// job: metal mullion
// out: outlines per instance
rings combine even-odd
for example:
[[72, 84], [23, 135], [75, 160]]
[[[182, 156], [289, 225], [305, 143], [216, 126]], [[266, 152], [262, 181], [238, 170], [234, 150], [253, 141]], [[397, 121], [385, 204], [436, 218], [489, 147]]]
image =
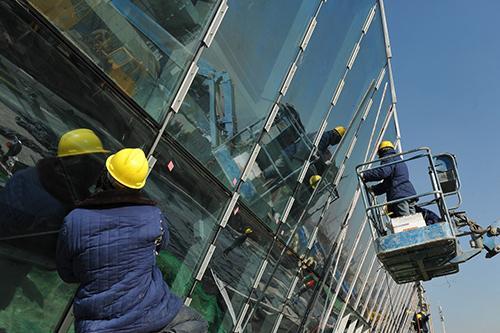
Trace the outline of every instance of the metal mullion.
[[[383, 328], [387, 320], [386, 317], [392, 305], [391, 289], [397, 293], [399, 289], [395, 282], [391, 280], [391, 282], [388, 286], [386, 302], [385, 301], [384, 306], [381, 313], [380, 314], [380, 318], [375, 327], [375, 332], [379, 332], [380, 333], [382, 328]], [[390, 287], [393, 286], [392, 288]]]
[[[343, 316], [346, 310], [352, 295], [353, 291], [356, 286], [362, 269], [367, 256], [369, 251], [372, 244], [369, 242], [366, 247], [366, 248], [363, 253], [362, 259], [358, 264], [358, 265], [353, 281], [346, 297], [344, 301], [345, 303], [340, 312], [339, 317]], [[322, 327], [320, 332], [324, 332], [324, 327]], [[331, 314], [331, 312], [328, 316], [328, 318]]]
[[345, 264], [341, 277], [338, 282], [335, 292], [334, 296], [331, 301], [327, 311], [328, 315], [323, 318], [320, 322], [320, 327], [326, 326], [326, 322], [333, 309], [336, 300], [340, 291], [343, 282], [347, 274], [348, 269], [354, 256], [356, 250], [367, 222], [368, 218], [365, 218], [363, 223], [358, 233], [354, 244], [350, 254]]
[[[375, 289], [378, 284], [378, 280], [380, 275], [381, 270], [380, 267], [375, 266], [372, 268], [377, 270], [375, 277], [372, 284], [369, 289], [365, 299], [365, 304], [364, 302], [362, 309], [361, 307], [361, 311], [358, 311], [364, 319], [364, 313], [371, 298]], [[374, 263], [378, 262], [376, 255], [375, 254]], [[360, 304], [357, 304], [356, 310], [358, 308]]]
[[[163, 121], [155, 139], [148, 152], [147, 157], [151, 156], [154, 152], [159, 143], [161, 138], [174, 114], [178, 112], [179, 108], [183, 101], [195, 77], [198, 70], [197, 62], [203, 52], [211, 43], [223, 20], [228, 9], [227, 0], [221, 0], [218, 7], [213, 16], [203, 37], [202, 37], [200, 45], [194, 54], [193, 60], [189, 63], [188, 68], [178, 87], [170, 104], [161, 112], [166, 112]], [[211, 41], [207, 44], [208, 38]]]
[[[384, 288], [384, 281], [387, 274], [385, 270], [384, 270], [382, 276], [381, 274], [381, 279], [380, 284], [375, 301], [371, 308], [368, 310], [367, 315], [367, 321], [370, 322], [370, 325], [373, 326], [373, 322], [370, 317], [370, 314], [375, 313], [379, 313], [381, 309], [383, 304], [385, 304], [385, 302], [387, 294], [389, 288], [388, 287]], [[381, 294], [380, 300], [381, 301], [377, 303], [377, 301]]]
[[388, 332], [394, 332], [394, 328], [397, 324], [400, 316], [402, 312], [404, 312], [405, 305], [407, 301], [407, 299], [411, 291], [411, 287], [407, 284], [403, 293], [398, 303], [398, 307], [387, 330], [385, 331]]
[[392, 309], [389, 313], [387, 322], [386, 322], [385, 326], [382, 330], [382, 333], [385, 333], [390, 328], [395, 317], [399, 310], [399, 304], [401, 301], [401, 299], [405, 293], [407, 288], [407, 286], [400, 286], [399, 288], [398, 295], [395, 297]]
[[386, 333], [393, 325], [395, 320], [399, 313], [399, 309], [403, 302], [403, 300], [408, 291], [408, 285], [405, 285], [401, 286], [401, 291], [396, 300], [395, 301], [395, 305], [393, 311], [392, 311], [386, 326], [383, 331], [383, 333]]
[[399, 298], [399, 296], [402, 291], [402, 286], [396, 284], [395, 290], [394, 297], [392, 297], [390, 290], [388, 295], [389, 297], [388, 307], [387, 305], [386, 310], [384, 316], [384, 321], [379, 328], [379, 332], [381, 332], [382, 333], [390, 320], [394, 311], [394, 306], [395, 300]]
[[[404, 333], [404, 329], [409, 326], [409, 320], [413, 313], [416, 312], [416, 308], [417, 296], [418, 295], [414, 294], [411, 300], [404, 319], [403, 323], [399, 332]], [[415, 311], [412, 310], [415, 306]]]
[[384, 325], [381, 329], [381, 333], [385, 333], [389, 327], [390, 327], [396, 312], [399, 307], [399, 304], [400, 300], [406, 289], [406, 286], [402, 286], [400, 285], [398, 289], [398, 291], [391, 305], [390, 311], [388, 312], [387, 319]]
[[[368, 314], [372, 312], [377, 304], [377, 301], [383, 289], [383, 280], [385, 275], [385, 271], [382, 266], [379, 266], [377, 274], [377, 278], [373, 286], [372, 285], [372, 289], [367, 298], [367, 302], [365, 304], [362, 309], [361, 314], [367, 321], [369, 320], [368, 315], [366, 318], [364, 315], [366, 311]], [[372, 298], [374, 289], [376, 288], [375, 296], [373, 299], [374, 301], [372, 307], [368, 310], [369, 300]], [[380, 281], [378, 280], [380, 277]]]
[[405, 314], [409, 304], [411, 300], [411, 296], [413, 295], [414, 288], [411, 287], [411, 285], [408, 285], [409, 288], [407, 290], [406, 294], [405, 294], [401, 303], [402, 307], [401, 311], [396, 317], [396, 318], [393, 323], [391, 328], [391, 332], [396, 332], [399, 324], [400, 326], [403, 319], [403, 315]]
[[[352, 67], [355, 60], [351, 59], [348, 59], [348, 63], [346, 73], [345, 71], [344, 76], [340, 82], [339, 85], [343, 82], [345, 82], [345, 79], [350, 68], [351, 67]], [[358, 45], [360, 48], [361, 42], [362, 40], [365, 33], [365, 32], [362, 31], [361, 35], [357, 43], [355, 44]], [[333, 104], [329, 109], [325, 118], [326, 119], [328, 118], [331, 111], [333, 107], [332, 108]], [[335, 100], [335, 96], [339, 97], [340, 93], [337, 88], [337, 90], [334, 94], [334, 98]], [[313, 147], [311, 154], [315, 151], [317, 147]], [[314, 195], [315, 191], [313, 191], [313, 193], [310, 198], [311, 200]], [[298, 186], [300, 186], [300, 183], [299, 183], [294, 191], [295, 192], [296, 191]], [[350, 62], [352, 62], [350, 67], [349, 64]], [[279, 229], [279, 227], [282, 223], [278, 226], [278, 231]], [[317, 13], [318, 14], [319, 12], [319, 8]], [[370, 16], [371, 14], [369, 13], [368, 15]], [[373, 5], [376, 6], [376, 5], [377, 4]], [[286, 90], [288, 87], [285, 90], [286, 93]], [[317, 136], [319, 134], [318, 132]], [[313, 141], [316, 142], [316, 140]], [[292, 67], [293, 69], [293, 64]], [[336, 103], [331, 103], [334, 104]]]
[[360, 296], [356, 301], [353, 307], [353, 310], [356, 311], [359, 306], [360, 303], [369, 280], [370, 274], [371, 274], [374, 267], [374, 265], [377, 259], [375, 252], [370, 263], [370, 269], [369, 267], [367, 277], [364, 281], [361, 289], [359, 294]]
[[[246, 180], [244, 176], [248, 174], [254, 164], [258, 154], [257, 149], [260, 150], [260, 144], [263, 137], [271, 128], [279, 109], [279, 104], [281, 100], [285, 95], [293, 79], [298, 68], [298, 61], [307, 47], [309, 40], [314, 32], [316, 24], [316, 19], [322, 7], [323, 2], [319, 0], [318, 6], [309, 24], [304, 32], [302, 41], [299, 46], [297, 53], [288, 70], [279, 89], [279, 94], [268, 114], [265, 124], [260, 133], [251, 154], [253, 158], [249, 159], [243, 169], [242, 176], [239, 180], [236, 187], [236, 191], [239, 191], [242, 183]], [[272, 242], [261, 265], [268, 260], [276, 240], [276, 236], [272, 238]], [[283, 223], [282, 219], [280, 218], [275, 235], [280, 231]], [[251, 296], [255, 289], [253, 287], [246, 300], [245, 305], [249, 304]], [[257, 285], [259, 281], [253, 281], [253, 285]], [[256, 277], [260, 280], [262, 275]], [[287, 208], [291, 210], [291, 206]]]
[[408, 302], [412, 293], [412, 289], [410, 285], [409, 284], [404, 295], [401, 300], [400, 305], [401, 309], [397, 312], [392, 324], [391, 328], [390, 328], [393, 333], [396, 329], [397, 325], [399, 325], [401, 320], [402, 315], [405, 313]]

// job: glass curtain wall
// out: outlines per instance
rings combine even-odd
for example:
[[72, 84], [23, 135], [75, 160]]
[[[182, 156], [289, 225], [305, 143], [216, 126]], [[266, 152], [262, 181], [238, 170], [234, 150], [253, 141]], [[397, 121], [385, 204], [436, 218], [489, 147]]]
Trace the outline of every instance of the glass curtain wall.
[[[55, 270], [55, 255], [57, 235], [65, 215], [79, 202], [86, 199], [95, 191], [106, 156], [122, 147], [129, 146], [148, 148], [154, 137], [154, 132], [140, 116], [116, 100], [104, 83], [95, 78], [59, 52], [59, 43], [41, 26], [34, 21], [14, 3], [0, 2], [0, 113], [2, 121], [0, 127], [0, 264], [3, 268], [0, 278], [0, 329], [9, 332], [52, 332], [75, 292], [77, 286], [62, 283]], [[67, 148], [74, 144], [78, 145], [84, 140], [91, 143], [77, 151]]]
[[113, 0], [109, 1], [91, 0], [29, 0], [27, 1], [58, 29], [83, 53], [116, 83], [119, 87], [156, 120], [160, 121], [167, 111], [175, 92], [201, 41], [208, 22], [217, 8], [218, 0], [205, 0], [201, 1], [181, 0], [166, 1], [158, 0]]
[[[65, 214], [100, 189], [105, 158], [122, 147], [138, 147], [152, 152], [153, 166], [144, 192], [156, 201], [168, 220], [171, 235], [169, 247], [158, 255], [157, 262], [170, 289], [207, 318], [211, 332], [267, 332], [314, 331], [323, 317], [328, 316], [327, 327], [332, 328], [344, 307], [351, 327], [369, 324], [360, 316], [365, 312], [374, 324], [382, 315], [376, 305], [389, 299], [376, 262], [371, 269], [372, 248], [363, 262], [366, 246], [370, 242], [369, 227], [365, 226], [359, 246], [353, 246], [365, 216], [360, 205], [347, 220], [357, 185], [355, 167], [371, 156], [392, 103], [386, 62], [385, 46], [379, 9], [376, 0], [303, 1], [289, 0], [227, 1], [229, 8], [211, 46], [201, 53], [206, 32], [223, 2], [215, 0], [49, 0], [25, 0], [34, 13], [14, 2], [0, 0], [0, 153], [0, 263], [5, 273], [0, 278], [0, 332], [54, 331], [67, 313], [77, 286], [62, 283], [55, 270], [55, 242]], [[74, 133], [93, 138], [94, 147], [78, 155], [66, 154], [60, 144]], [[165, 118], [193, 60], [199, 69], [178, 111]], [[393, 118], [384, 138], [396, 141], [396, 128]], [[338, 237], [342, 225], [349, 221], [344, 240]], [[338, 125], [346, 128], [344, 136], [334, 136]], [[326, 312], [333, 299], [333, 311]]]

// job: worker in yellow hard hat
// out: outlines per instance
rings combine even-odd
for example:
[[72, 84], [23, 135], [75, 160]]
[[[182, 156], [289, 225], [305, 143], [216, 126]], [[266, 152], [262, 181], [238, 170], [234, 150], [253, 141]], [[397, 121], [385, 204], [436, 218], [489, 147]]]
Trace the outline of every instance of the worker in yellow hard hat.
[[[15, 236], [2, 234], [2, 230], [9, 233], [37, 232], [57, 231], [64, 217], [78, 202], [87, 198], [90, 194], [90, 188], [95, 185], [104, 165], [104, 160], [107, 152], [98, 136], [92, 130], [83, 128], [69, 131], [62, 135], [57, 145], [57, 156], [51, 156], [40, 159], [35, 166], [26, 168], [14, 173], [2, 192], [11, 194], [5, 196], [3, 204], [12, 207], [8, 209], [0, 209], [5, 214], [10, 211], [17, 211], [17, 217], [22, 218], [22, 222], [16, 221], [16, 217], [2, 217], [3, 227], [10, 223], [15, 224], [16, 228], [0, 228], [0, 236]], [[19, 147], [22, 151], [22, 142], [18, 141]], [[36, 217], [43, 216], [43, 219]]]
[[345, 134], [346, 130], [343, 126], [337, 126], [329, 131], [325, 131], [321, 137], [320, 141], [318, 145], [318, 155], [311, 164], [309, 172], [309, 184], [312, 189], [316, 188], [321, 178], [327, 167], [331, 164], [332, 153], [329, 148], [335, 146], [340, 142], [342, 138]]
[[[47, 268], [55, 269], [56, 248], [58, 233], [65, 216], [82, 200], [90, 196], [91, 190], [103, 169], [106, 152], [99, 137], [91, 129], [77, 129], [64, 133], [57, 144], [57, 156], [48, 156], [37, 161], [36, 165], [24, 168], [14, 173], [0, 192], [0, 238], [13, 238], [3, 242], [24, 252], [28, 258], [30, 253], [44, 260]], [[29, 274], [32, 268], [32, 264], [15, 261], [16, 270], [4, 270], [0, 279], [0, 310], [9, 305], [19, 284], [29, 282]], [[24, 149], [22, 140], [16, 140], [15, 144], [16, 152], [20, 153]], [[0, 257], [0, 267], [12, 267], [12, 264], [3, 264], [10, 259]], [[33, 283], [34, 289], [30, 295], [40, 295]], [[43, 296], [32, 299], [43, 301]], [[11, 283], [2, 283], [2, 281], [14, 281]], [[20, 159], [25, 157], [18, 154]], [[30, 156], [29, 151], [26, 157]]]
[[[184, 305], [182, 300], [170, 291], [156, 263], [156, 255], [167, 246], [169, 239], [167, 220], [155, 203], [141, 190], [146, 186], [149, 170], [149, 163], [142, 149], [136, 148], [125, 148], [108, 157], [106, 161], [106, 178], [100, 190], [82, 203], [66, 217], [58, 242], [57, 270], [61, 278], [66, 282], [79, 283], [80, 287], [74, 301], [75, 327], [77, 332], [112, 331], [149, 332], [175, 332], [180, 330], [180, 326], [188, 327], [189, 332], [206, 332], [208, 328], [206, 321], [194, 310]], [[106, 320], [102, 320], [102, 312], [106, 312]]]
[[309, 185], [310, 185], [312, 189], [316, 189], [317, 186], [322, 178], [321, 176], [317, 175], [312, 175], [309, 179]]
[[385, 140], [379, 144], [378, 151], [378, 155], [381, 160], [379, 167], [368, 170], [362, 173], [362, 178], [365, 183], [372, 182], [381, 182], [368, 189], [375, 195], [379, 195], [386, 194], [386, 198], [387, 202], [396, 201], [388, 206], [388, 211], [393, 213], [391, 217], [398, 217], [410, 215], [416, 213], [416, 204], [417, 200], [409, 197], [415, 196], [416, 192], [410, 180], [408, 168], [405, 162], [403, 162], [401, 157], [396, 155], [395, 147], [391, 141]]
[[235, 249], [241, 246], [242, 246], [249, 236], [253, 233], [253, 229], [248, 226], [243, 229], [243, 233], [236, 238], [231, 244], [231, 245], [224, 249], [223, 254], [227, 256], [231, 252]]

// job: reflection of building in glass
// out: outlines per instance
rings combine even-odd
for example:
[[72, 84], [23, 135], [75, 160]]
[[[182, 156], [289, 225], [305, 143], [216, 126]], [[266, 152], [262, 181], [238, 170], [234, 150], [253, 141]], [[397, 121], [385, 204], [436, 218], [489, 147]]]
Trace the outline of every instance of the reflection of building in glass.
[[[125, 147], [139, 147], [148, 152], [152, 168], [146, 190], [170, 220], [170, 247], [156, 258], [172, 291], [207, 318], [211, 332], [319, 332], [323, 326], [326, 332], [369, 332], [374, 329], [392, 331], [411, 324], [408, 314], [415, 304], [413, 285], [396, 285], [380, 266], [371, 242], [371, 234], [357, 190], [356, 166], [375, 157], [376, 147], [382, 138], [398, 143], [390, 60], [387, 55], [383, 1], [369, 0], [292, 0], [284, 1], [188, 0], [26, 0], [29, 12], [16, 2], [0, 0], [0, 224], [0, 324], [0, 332], [69, 331], [71, 324], [71, 302], [77, 286], [63, 283], [55, 272], [52, 254], [40, 247], [52, 248], [65, 212], [99, 188], [99, 179], [62, 177], [52, 182], [36, 178], [51, 159], [64, 176], [84, 164], [56, 156], [61, 135], [76, 129], [91, 129], [110, 153]], [[36, 209], [26, 198], [35, 198], [48, 188], [46, 210]], [[75, 198], [64, 203], [50, 195], [55, 187], [62, 187]], [[101, 167], [103, 151], [91, 160], [92, 168]], [[23, 172], [32, 174], [28, 181], [17, 181]], [[345, 126], [345, 132], [334, 138], [338, 126]]]

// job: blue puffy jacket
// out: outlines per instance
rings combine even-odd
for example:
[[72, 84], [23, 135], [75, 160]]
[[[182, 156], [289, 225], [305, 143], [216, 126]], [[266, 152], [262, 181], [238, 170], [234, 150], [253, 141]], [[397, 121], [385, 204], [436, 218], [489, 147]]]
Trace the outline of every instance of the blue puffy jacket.
[[[391, 201], [416, 195], [416, 192], [412, 184], [409, 179], [409, 173], [407, 165], [404, 162], [390, 165], [385, 165], [387, 164], [402, 159], [399, 155], [382, 160], [381, 166], [367, 171], [363, 173], [364, 182], [383, 181], [382, 183], [373, 186], [374, 194], [379, 195], [386, 193], [387, 201]], [[384, 151], [379, 157], [384, 158], [397, 153], [392, 148]]]
[[90, 198], [82, 204], [82, 208], [75, 209], [66, 218], [59, 237], [57, 259], [58, 273], [64, 281], [81, 283], [74, 300], [74, 311], [77, 332], [158, 332], [176, 316], [183, 302], [169, 290], [156, 263], [155, 251], [167, 246], [169, 235], [165, 219], [154, 203], [134, 192], [121, 190], [103, 192]]

